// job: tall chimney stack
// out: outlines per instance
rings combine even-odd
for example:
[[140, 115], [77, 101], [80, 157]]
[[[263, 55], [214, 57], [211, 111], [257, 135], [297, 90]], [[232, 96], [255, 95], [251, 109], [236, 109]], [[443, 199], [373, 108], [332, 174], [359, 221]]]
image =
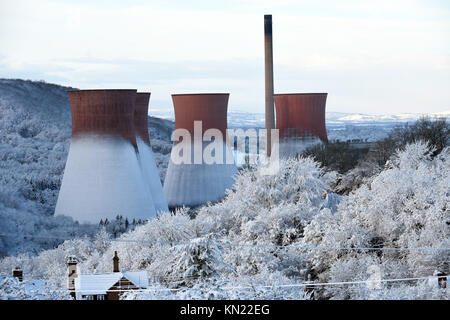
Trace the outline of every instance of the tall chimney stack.
[[23, 282], [23, 270], [19, 267], [15, 267], [17, 268], [13, 269], [12, 273], [13, 277], [17, 278], [20, 282]]
[[120, 272], [119, 267], [119, 258], [117, 254], [117, 251], [114, 252], [113, 263], [113, 272]]
[[268, 159], [271, 154], [271, 149], [272, 145], [271, 138], [271, 129], [274, 129], [275, 126], [274, 121], [274, 99], [273, 64], [273, 54], [272, 31], [272, 15], [264, 15], [264, 39], [265, 61], [265, 115], [266, 137], [266, 155]]

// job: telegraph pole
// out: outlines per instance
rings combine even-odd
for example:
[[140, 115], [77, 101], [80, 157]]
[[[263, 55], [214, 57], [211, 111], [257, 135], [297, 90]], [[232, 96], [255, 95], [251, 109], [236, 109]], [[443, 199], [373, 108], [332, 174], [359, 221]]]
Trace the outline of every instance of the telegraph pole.
[[275, 125], [274, 120], [274, 100], [273, 65], [273, 56], [272, 33], [272, 15], [264, 15], [264, 39], [265, 61], [265, 115], [266, 137], [266, 155], [268, 159], [271, 154], [271, 149], [272, 145], [271, 138], [271, 129], [274, 129]]

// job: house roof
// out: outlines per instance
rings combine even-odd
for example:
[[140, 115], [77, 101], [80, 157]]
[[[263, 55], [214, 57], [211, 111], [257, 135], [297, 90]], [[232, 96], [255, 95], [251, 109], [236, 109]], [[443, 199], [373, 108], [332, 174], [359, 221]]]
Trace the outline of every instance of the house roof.
[[77, 294], [86, 295], [95, 295], [104, 294], [117, 282], [124, 277], [134, 284], [138, 288], [148, 288], [148, 277], [146, 271], [128, 271], [126, 272], [120, 272], [101, 274], [79, 274], [75, 279], [75, 290]]

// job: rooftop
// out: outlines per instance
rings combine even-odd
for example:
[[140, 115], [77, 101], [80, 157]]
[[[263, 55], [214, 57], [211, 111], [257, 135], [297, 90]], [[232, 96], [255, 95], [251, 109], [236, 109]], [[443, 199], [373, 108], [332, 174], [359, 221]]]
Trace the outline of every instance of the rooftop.
[[146, 271], [128, 271], [126, 272], [119, 272], [100, 274], [80, 274], [75, 280], [75, 290], [77, 294], [86, 295], [99, 295], [104, 294], [117, 282], [123, 277], [124, 277], [133, 283], [136, 287], [143, 288], [148, 288], [148, 276]]

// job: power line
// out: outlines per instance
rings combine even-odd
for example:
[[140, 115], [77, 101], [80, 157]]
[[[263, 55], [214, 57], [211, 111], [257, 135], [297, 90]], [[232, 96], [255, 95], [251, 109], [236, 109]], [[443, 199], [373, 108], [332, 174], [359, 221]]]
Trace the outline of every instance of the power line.
[[363, 247], [339, 247], [317, 246], [311, 246], [289, 245], [284, 246], [278, 245], [270, 245], [272, 244], [265, 245], [241, 244], [233, 243], [229, 246], [244, 247], [267, 248], [269, 247], [274, 248], [290, 248], [310, 250], [335, 250], [358, 251], [369, 251], [373, 250], [386, 251], [450, 251], [450, 248], [444, 248], [422, 247], [414, 247], [410, 248], [404, 247], [383, 247], [379, 248]]
[[[450, 251], [450, 248], [446, 247], [388, 247], [342, 247], [320, 246], [283, 245], [265, 244], [249, 244], [243, 243], [221, 242], [219, 241], [218, 245], [226, 246], [239, 247], [262, 248], [294, 249], [307, 250], [320, 250], [365, 251]], [[41, 235], [19, 234], [0, 234], [0, 237], [23, 238], [27, 237], [34, 238], [65, 240], [84, 240], [84, 238], [71, 238]], [[104, 239], [88, 238], [88, 240], [95, 241], [115, 242], [122, 243], [141, 243], [153, 245], [158, 244], [167, 244], [169, 243], [164, 243], [141, 240], [125, 239]], [[174, 247], [192, 244], [189, 242], [182, 242], [171, 246]]]
[[[355, 281], [339, 282], [317, 283], [310, 282], [297, 284], [277, 285], [273, 287], [283, 287], [287, 288], [292, 287], [301, 287], [306, 286], [310, 287], [319, 286], [328, 286], [343, 285], [360, 284], [364, 284], [386, 282], [390, 282], [411, 281], [424, 280], [432, 278], [432, 276], [427, 277], [404, 278], [390, 279], [385, 279], [367, 280]], [[270, 288], [274, 286], [260, 286], [264, 288]], [[253, 288], [249, 286], [247, 287], [234, 287], [235, 288]], [[437, 278], [441, 278], [443, 276], [434, 276]], [[233, 287], [229, 287], [232, 289]]]

